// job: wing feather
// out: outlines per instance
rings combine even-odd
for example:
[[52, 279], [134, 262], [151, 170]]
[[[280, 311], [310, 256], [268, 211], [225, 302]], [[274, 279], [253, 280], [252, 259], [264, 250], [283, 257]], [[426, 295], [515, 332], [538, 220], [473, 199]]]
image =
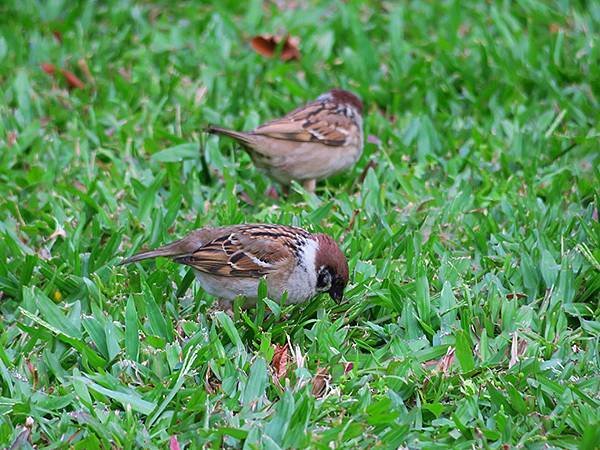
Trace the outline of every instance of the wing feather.
[[260, 238], [247, 236], [242, 232], [231, 233], [227, 238], [220, 237], [209, 242], [192, 253], [175, 259], [176, 261], [190, 266], [199, 271], [215, 275], [227, 277], [258, 277], [267, 275], [276, 270], [290, 258], [291, 254], [289, 249], [276, 239], [267, 236]]
[[336, 105], [330, 102], [317, 100], [293, 111], [281, 118], [265, 123], [254, 130], [253, 134], [275, 138], [303, 142], [319, 142], [331, 146], [340, 146], [346, 144], [347, 136], [342, 130], [350, 130], [354, 125], [354, 119], [336, 111]]

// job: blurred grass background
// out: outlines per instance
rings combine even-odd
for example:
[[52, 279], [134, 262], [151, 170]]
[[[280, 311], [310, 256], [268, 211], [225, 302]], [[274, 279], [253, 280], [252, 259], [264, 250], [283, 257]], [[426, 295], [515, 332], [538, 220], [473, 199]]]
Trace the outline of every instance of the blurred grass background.
[[[599, 317], [600, 275], [599, 177], [600, 9], [598, 2], [529, 0], [476, 2], [288, 1], [213, 2], [5, 0], [0, 5], [0, 294], [0, 444], [20, 448], [280, 448], [453, 447], [597, 448], [600, 438]], [[117, 269], [119, 258], [145, 246], [157, 246], [200, 226], [242, 222], [284, 223], [328, 233], [339, 239], [350, 261], [352, 282], [342, 305], [322, 296], [306, 305], [281, 307], [275, 298], [233, 318], [205, 314], [213, 300], [200, 290], [187, 270], [165, 260]], [[365, 101], [365, 152], [355, 168], [320, 184], [315, 197], [296, 186], [289, 197], [275, 200], [265, 194], [271, 183], [232, 142], [201, 134], [207, 122], [245, 130], [287, 111], [337, 85], [355, 91]], [[301, 59], [286, 62], [257, 55], [247, 42], [258, 34], [298, 36]]]

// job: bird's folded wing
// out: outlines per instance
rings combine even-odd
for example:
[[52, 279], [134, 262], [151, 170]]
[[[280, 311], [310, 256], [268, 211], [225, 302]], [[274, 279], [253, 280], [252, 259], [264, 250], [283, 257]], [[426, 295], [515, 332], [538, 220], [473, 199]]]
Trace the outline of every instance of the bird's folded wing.
[[291, 255], [290, 250], [276, 241], [268, 239], [252, 239], [240, 233], [232, 233], [231, 235], [218, 238], [197, 249], [194, 253], [177, 258], [176, 261], [190, 266], [199, 271], [219, 276], [238, 277], [261, 277], [277, 270]]
[[341, 114], [335, 114], [327, 104], [317, 102], [298, 109], [281, 118], [271, 121], [259, 126], [252, 133], [273, 138], [305, 142], [318, 142], [332, 146], [344, 145], [349, 134], [347, 130], [351, 130], [353, 125], [352, 119]]

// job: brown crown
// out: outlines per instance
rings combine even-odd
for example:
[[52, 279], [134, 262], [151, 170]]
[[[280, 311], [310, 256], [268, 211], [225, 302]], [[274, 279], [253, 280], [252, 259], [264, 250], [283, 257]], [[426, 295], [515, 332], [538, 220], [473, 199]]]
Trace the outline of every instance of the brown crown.
[[340, 89], [335, 88], [330, 90], [329, 92], [333, 99], [339, 103], [344, 103], [353, 106], [361, 115], [363, 110], [363, 104], [359, 97], [352, 93], [348, 91]]
[[321, 266], [327, 266], [331, 268], [339, 278], [343, 280], [344, 285], [348, 282], [349, 274], [348, 264], [345, 256], [334, 239], [325, 234], [318, 234], [316, 236], [319, 246], [316, 256], [315, 263], [317, 271]]

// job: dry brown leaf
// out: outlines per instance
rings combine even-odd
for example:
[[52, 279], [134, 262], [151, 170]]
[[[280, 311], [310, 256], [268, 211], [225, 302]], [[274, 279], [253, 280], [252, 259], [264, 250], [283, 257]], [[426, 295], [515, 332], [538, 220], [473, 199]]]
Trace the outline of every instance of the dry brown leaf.
[[74, 73], [70, 71], [65, 69], [61, 69], [61, 72], [67, 83], [71, 88], [84, 89], [85, 85]]
[[446, 376], [449, 374], [452, 365], [455, 359], [455, 347], [448, 347], [446, 354], [438, 360], [433, 360], [427, 361], [422, 363], [422, 367], [425, 369], [437, 370]]
[[449, 347], [446, 353], [439, 361], [436, 367], [443, 375], [447, 376], [453, 363], [455, 359], [455, 347]]
[[521, 339], [518, 344], [517, 353], [518, 357], [522, 357], [525, 353], [526, 349], [527, 351], [528, 344], [527, 340], [523, 339]]
[[311, 393], [317, 398], [322, 398], [325, 394], [327, 390], [331, 377], [326, 367], [323, 367], [318, 369], [316, 374], [313, 378], [312, 383], [312, 388]]
[[269, 58], [273, 57], [282, 42], [280, 58], [283, 61], [298, 60], [300, 57], [299, 45], [300, 41], [298, 37], [293, 37], [288, 35], [283, 38], [282, 37], [268, 34], [264, 34], [262, 35], [254, 36], [250, 42], [251, 45], [254, 50], [261, 55]]
[[219, 379], [215, 376], [210, 367], [208, 367], [207, 370], [205, 377], [205, 387], [206, 391], [210, 394], [214, 394], [215, 393], [220, 389], [221, 385], [221, 383]]
[[36, 368], [31, 362], [29, 359], [26, 359], [26, 364], [31, 375], [32, 379], [32, 385], [34, 389], [36, 388], [38, 380], [38, 373]]
[[278, 381], [285, 376], [287, 372], [288, 359], [288, 353], [289, 347], [287, 343], [283, 345], [275, 345], [274, 355], [271, 364], [275, 378]]
[[52, 30], [52, 32], [51, 32], [55, 39], [56, 39], [57, 43], [62, 44], [63, 41], [62, 34], [60, 31], [56, 30]]
[[46, 74], [50, 75], [54, 75], [56, 70], [54, 64], [48, 63], [43, 63], [41, 64], [41, 68]]
[[527, 295], [523, 293], [508, 293], [510, 294], [506, 294], [506, 298], [509, 299], [518, 299], [527, 298]]
[[[77, 88], [81, 89], [85, 87], [85, 84], [72, 72], [66, 69], [59, 69], [60, 72], [65, 79], [70, 88]], [[56, 66], [51, 63], [42, 63], [40, 66], [43, 71], [47, 74], [52, 76], [56, 76], [57, 70]]]
[[345, 363], [344, 364], [344, 375], [345, 375], [350, 372], [353, 368], [353, 366], [354, 366], [352, 362], [347, 362]]
[[78, 60], [78, 66], [83, 73], [87, 81], [91, 84], [95, 84], [95, 80], [93, 76], [85, 59], [82, 58]]

